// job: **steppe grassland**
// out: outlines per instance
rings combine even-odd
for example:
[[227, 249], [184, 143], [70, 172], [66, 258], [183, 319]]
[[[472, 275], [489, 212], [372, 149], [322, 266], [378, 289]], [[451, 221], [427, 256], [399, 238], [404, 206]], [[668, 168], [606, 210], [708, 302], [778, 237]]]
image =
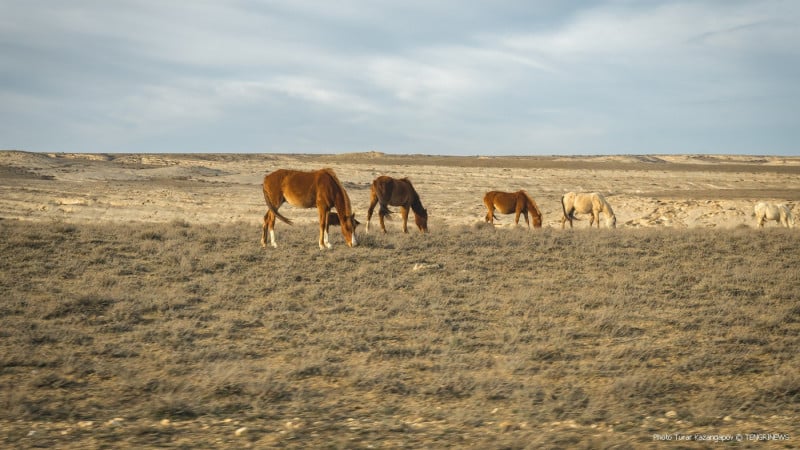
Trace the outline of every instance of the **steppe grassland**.
[[148, 446], [363, 447], [369, 445], [427, 447], [657, 447], [653, 434], [702, 432], [712, 434], [760, 432], [788, 433], [796, 445], [800, 396], [798, 241], [790, 230], [552, 230], [496, 229], [486, 226], [432, 226], [432, 234], [359, 234], [360, 247], [346, 249], [338, 232], [332, 233], [333, 251], [318, 251], [314, 225], [279, 228], [279, 248], [264, 250], [258, 245], [260, 229], [251, 224], [195, 225], [180, 221], [164, 224], [75, 224], [0, 220], [0, 284], [4, 293], [0, 309], [0, 383], [3, 392], [0, 420], [4, 445], [15, 447], [54, 446], [61, 448]]

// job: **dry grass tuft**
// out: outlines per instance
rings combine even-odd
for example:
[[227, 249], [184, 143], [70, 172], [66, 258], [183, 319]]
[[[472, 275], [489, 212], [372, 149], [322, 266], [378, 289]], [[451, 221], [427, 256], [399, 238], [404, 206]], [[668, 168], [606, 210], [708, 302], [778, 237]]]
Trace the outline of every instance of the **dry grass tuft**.
[[346, 249], [339, 234], [332, 234], [333, 251], [318, 251], [312, 225], [279, 228], [279, 248], [265, 251], [258, 244], [260, 229], [247, 225], [198, 226], [187, 223], [108, 225], [41, 224], [0, 221], [0, 346], [0, 425], [3, 447], [246, 447], [420, 447], [585, 448], [658, 446], [653, 434], [773, 432], [796, 437], [800, 429], [800, 357], [797, 352], [800, 320], [796, 235], [786, 230], [552, 230], [496, 229], [481, 225], [434, 229], [430, 235], [361, 234], [359, 247]]

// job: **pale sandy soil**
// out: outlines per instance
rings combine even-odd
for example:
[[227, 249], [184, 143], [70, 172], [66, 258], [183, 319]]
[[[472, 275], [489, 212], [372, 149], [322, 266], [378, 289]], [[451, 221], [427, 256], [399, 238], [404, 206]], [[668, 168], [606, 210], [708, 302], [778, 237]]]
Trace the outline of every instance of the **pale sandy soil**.
[[[447, 225], [470, 225], [481, 222], [486, 212], [481, 200], [487, 190], [527, 190], [543, 210], [545, 227], [560, 227], [560, 196], [567, 191], [598, 191], [605, 195], [614, 208], [619, 228], [636, 227], [753, 227], [752, 206], [762, 200], [788, 203], [792, 207], [800, 198], [800, 157], [722, 156], [479, 157], [397, 156], [372, 152], [334, 155], [132, 154], [54, 154], [2, 151], [0, 155], [0, 218], [39, 221], [63, 221], [78, 222], [115, 221], [218, 223], [243, 222], [259, 225], [265, 209], [260, 184], [264, 174], [279, 168], [310, 169], [332, 167], [346, 186], [359, 219], [365, 221], [371, 180], [382, 174], [412, 179], [429, 213], [432, 232]], [[300, 223], [316, 221], [316, 212], [284, 205], [281, 212]], [[499, 227], [513, 225], [513, 216], [500, 216]], [[588, 227], [587, 215], [575, 227]], [[399, 222], [389, 223], [390, 231], [399, 229]]]

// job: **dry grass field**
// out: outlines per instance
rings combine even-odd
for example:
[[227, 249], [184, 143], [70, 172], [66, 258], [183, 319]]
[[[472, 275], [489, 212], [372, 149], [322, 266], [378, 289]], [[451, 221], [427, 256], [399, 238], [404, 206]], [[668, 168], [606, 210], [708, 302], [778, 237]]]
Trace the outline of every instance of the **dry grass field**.
[[[603, 160], [414, 158], [349, 156], [165, 156], [50, 155], [0, 152], [0, 293], [0, 448], [719, 448], [720, 443], [701, 439], [742, 439], [737, 448], [797, 448], [800, 435], [800, 283], [798, 230], [778, 228], [754, 229], [747, 209], [755, 199], [796, 201], [800, 187], [797, 160], [667, 162]], [[357, 205], [364, 205], [373, 173], [411, 174], [431, 215], [431, 234], [400, 234], [398, 221], [388, 222], [389, 234], [359, 231], [359, 247], [346, 248], [340, 233], [332, 229], [330, 252], [317, 249], [314, 213], [284, 206], [297, 225], [278, 224], [278, 249], [259, 246], [262, 203], [257, 179], [277, 164], [301, 168], [333, 165]], [[498, 228], [482, 224], [480, 198], [487, 185], [527, 188], [545, 213], [545, 228], [535, 231], [509, 226], [509, 215]], [[574, 185], [605, 192], [617, 211], [619, 229], [587, 230], [588, 220], [578, 222], [574, 230], [561, 230], [554, 200], [565, 190]], [[446, 190], [442, 182], [460, 178]]]

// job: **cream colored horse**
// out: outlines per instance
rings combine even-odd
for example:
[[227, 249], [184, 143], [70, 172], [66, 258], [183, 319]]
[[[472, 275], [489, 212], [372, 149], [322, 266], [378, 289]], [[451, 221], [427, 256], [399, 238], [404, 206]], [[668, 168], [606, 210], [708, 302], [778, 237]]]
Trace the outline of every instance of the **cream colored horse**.
[[561, 200], [563, 215], [561, 222], [562, 228], [565, 228], [565, 222], [568, 220], [572, 229], [575, 212], [583, 214], [591, 213], [590, 228], [596, 220], [598, 229], [600, 226], [600, 213], [602, 212], [605, 217], [606, 225], [611, 228], [616, 228], [616, 217], [611, 206], [601, 194], [597, 193], [579, 193], [569, 192], [562, 196]]
[[754, 215], [755, 215], [758, 227], [764, 227], [764, 222], [773, 220], [788, 228], [793, 228], [795, 225], [795, 221], [788, 206], [784, 204], [775, 204], [764, 202], [758, 202], [754, 208]]

